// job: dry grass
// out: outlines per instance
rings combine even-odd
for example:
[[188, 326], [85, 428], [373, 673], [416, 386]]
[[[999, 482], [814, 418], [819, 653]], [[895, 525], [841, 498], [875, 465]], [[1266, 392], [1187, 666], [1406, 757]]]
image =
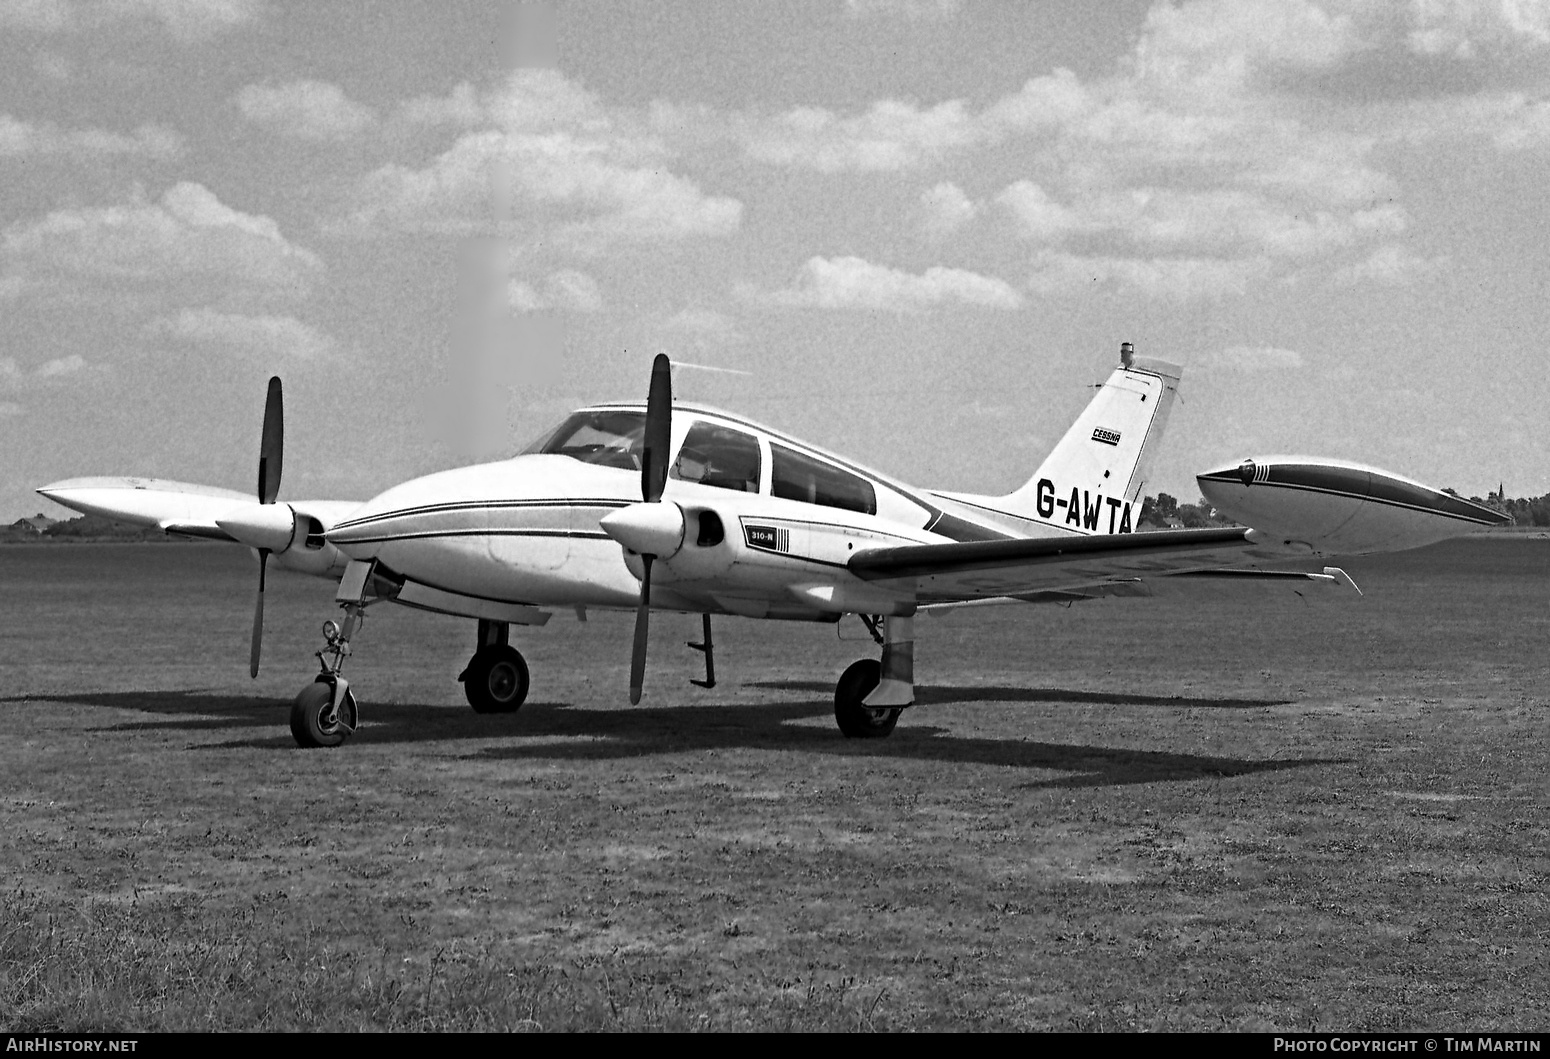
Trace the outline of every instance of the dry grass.
[[[285, 702], [300, 684], [327, 593], [308, 580], [272, 580], [267, 672], [255, 687], [242, 676], [249, 567], [222, 550], [82, 546], [40, 568], [0, 550], [0, 567], [22, 602], [0, 621], [0, 771], [0, 1026], [7, 1030], [761, 1028], [1533, 1029], [1550, 1022], [1544, 971], [1550, 928], [1545, 656], [1550, 548], [1515, 540], [1350, 566], [1369, 598], [1347, 609], [1113, 604], [971, 613], [920, 622], [922, 699], [889, 741], [846, 742], [829, 716], [829, 681], [866, 645], [837, 643], [831, 629], [725, 621], [717, 627], [722, 688], [691, 690], [690, 619], [658, 621], [646, 706], [623, 706], [629, 616], [566, 621], [520, 638], [534, 670], [533, 701], [513, 718], [479, 718], [459, 703], [455, 676], [472, 640], [463, 623], [400, 611], [372, 618], [352, 667], [370, 725], [340, 752], [296, 751], [285, 728]], [[141, 577], [133, 599], [102, 586]]]

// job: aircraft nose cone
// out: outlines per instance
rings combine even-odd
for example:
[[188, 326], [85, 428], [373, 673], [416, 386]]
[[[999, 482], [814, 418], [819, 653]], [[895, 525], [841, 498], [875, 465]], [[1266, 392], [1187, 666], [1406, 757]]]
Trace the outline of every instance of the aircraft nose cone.
[[619, 509], [600, 519], [600, 526], [609, 536], [631, 551], [666, 559], [676, 554], [682, 546], [685, 534], [685, 517], [678, 505], [669, 501], [636, 503]]

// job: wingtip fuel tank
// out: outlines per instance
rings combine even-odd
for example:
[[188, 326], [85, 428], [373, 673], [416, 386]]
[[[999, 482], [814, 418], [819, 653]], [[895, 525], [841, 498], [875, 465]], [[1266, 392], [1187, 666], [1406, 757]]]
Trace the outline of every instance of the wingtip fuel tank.
[[1196, 475], [1202, 494], [1216, 509], [1266, 535], [1302, 544], [1321, 554], [1357, 554], [1413, 548], [1511, 522], [1509, 516], [1405, 477], [1370, 466], [1342, 460], [1296, 456], [1273, 456], [1248, 459]]

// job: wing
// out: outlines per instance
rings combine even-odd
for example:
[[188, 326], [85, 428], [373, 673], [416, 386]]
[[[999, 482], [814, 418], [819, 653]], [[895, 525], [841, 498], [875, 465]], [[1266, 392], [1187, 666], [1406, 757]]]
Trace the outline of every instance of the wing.
[[863, 551], [847, 564], [855, 576], [893, 591], [912, 594], [922, 606], [1008, 598], [1028, 602], [1057, 602], [1113, 596], [1147, 596], [1178, 593], [1203, 594], [1255, 584], [1265, 587], [1356, 587], [1346, 575], [1330, 567], [1314, 571], [1286, 570], [1288, 563], [1308, 559], [1307, 551], [1279, 546], [1250, 529], [1235, 527], [1076, 537], [1004, 540], [903, 546]]
[[131, 477], [93, 477], [60, 481], [38, 488], [38, 493], [68, 508], [133, 525], [158, 528], [170, 535], [233, 542], [269, 551], [281, 566], [320, 576], [337, 577], [349, 561], [321, 536], [360, 506], [356, 501], [294, 501], [263, 505], [251, 494], [228, 489], [162, 479]]
[[229, 541], [237, 539], [216, 525], [216, 519], [239, 506], [254, 502], [251, 495], [228, 489], [162, 479], [135, 477], [92, 477], [64, 480], [40, 487], [37, 491], [47, 498], [79, 512], [110, 518], [127, 524], [161, 529], [167, 533]]

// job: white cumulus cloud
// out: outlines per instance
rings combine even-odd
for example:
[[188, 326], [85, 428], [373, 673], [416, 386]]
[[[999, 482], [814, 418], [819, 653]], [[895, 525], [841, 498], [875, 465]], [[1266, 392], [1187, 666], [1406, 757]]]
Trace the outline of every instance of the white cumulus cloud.
[[100, 129], [64, 129], [51, 122], [34, 123], [20, 120], [8, 114], [0, 114], [0, 157], [59, 156], [83, 161], [114, 155], [172, 158], [183, 150], [183, 138], [174, 131], [163, 126], [144, 124], [127, 134]]
[[201, 184], [185, 182], [173, 186], [156, 203], [138, 199], [118, 206], [56, 210], [33, 222], [14, 225], [4, 233], [5, 258], [24, 272], [57, 272], [122, 279], [153, 280], [192, 276], [217, 277], [229, 282], [268, 288], [305, 287], [322, 269], [322, 262], [311, 252], [288, 242], [272, 219], [231, 209]]
[[939, 22], [949, 20], [959, 13], [963, 5], [963, 0], [844, 0], [847, 13], [853, 18], [876, 18], [883, 17], [900, 18], [914, 22]]
[[770, 304], [837, 309], [863, 309], [918, 313], [947, 303], [1005, 310], [1020, 309], [1024, 298], [1006, 282], [970, 271], [937, 266], [917, 275], [853, 257], [823, 258], [815, 256], [806, 262], [793, 286], [757, 298]]
[[997, 196], [996, 201], [1011, 213], [1023, 235], [1038, 242], [1058, 242], [1068, 234], [1086, 226], [1086, 222], [1072, 209], [1058, 203], [1036, 182], [1024, 179], [1011, 184]]
[[106, 28], [123, 21], [148, 20], [159, 22], [174, 39], [189, 44], [205, 41], [219, 34], [259, 20], [269, 5], [264, 0], [0, 0], [0, 24], [43, 33], [76, 32]]
[[183, 309], [177, 316], [157, 318], [146, 329], [151, 337], [166, 337], [192, 344], [220, 347], [269, 360], [282, 359], [316, 360], [333, 352], [336, 344], [329, 336], [291, 316], [227, 313], [208, 308]]
[[939, 238], [949, 235], [970, 223], [979, 214], [979, 208], [957, 184], [944, 181], [924, 191], [920, 199], [923, 227], [928, 235]]
[[371, 109], [348, 98], [338, 85], [312, 80], [297, 80], [278, 85], [249, 85], [240, 90], [235, 97], [236, 104], [246, 118], [279, 134], [319, 141], [348, 139], [373, 126], [378, 118]]
[[409, 99], [400, 105], [397, 112], [399, 119], [411, 125], [432, 127], [446, 125], [465, 128], [477, 127], [487, 119], [488, 115], [483, 101], [472, 84], [465, 82], [455, 87], [447, 96], [420, 96]]
[[0, 358], [0, 391], [12, 392], [35, 386], [37, 380], [52, 380], [79, 374], [92, 370], [87, 361], [79, 354], [71, 354], [64, 357], [49, 360], [29, 370], [19, 365], [13, 357]]
[[902, 170], [931, 161], [982, 140], [983, 134], [962, 101], [953, 100], [925, 109], [903, 100], [881, 100], [861, 114], [848, 118], [821, 107], [797, 107], [771, 119], [746, 122], [742, 134], [748, 156], [763, 162], [830, 173]]
[[1087, 256], [1046, 250], [1035, 257], [1035, 269], [1029, 280], [1029, 288], [1041, 294], [1059, 295], [1111, 289], [1164, 301], [1183, 302], [1245, 293], [1250, 284], [1264, 282], [1272, 270], [1269, 258], [1223, 259], [1188, 257], [1151, 257]]
[[507, 285], [507, 303], [511, 309], [524, 312], [548, 310], [564, 310], [578, 312], [592, 312], [602, 308], [603, 301], [599, 285], [590, 275], [573, 269], [562, 269], [551, 273], [536, 285], [520, 279], [512, 279]]
[[526, 69], [512, 75], [501, 91], [486, 101], [485, 110], [496, 127], [467, 132], [423, 169], [389, 164], [368, 175], [358, 189], [354, 221], [358, 227], [465, 232], [487, 231], [519, 215], [527, 226], [539, 221], [566, 240], [592, 243], [730, 235], [741, 225], [742, 204], [735, 199], [705, 194], [694, 181], [670, 171], [674, 153], [646, 127], [645, 117], [611, 109], [554, 70]]
[[78, 354], [72, 354], [65, 357], [53, 359], [45, 362], [36, 370], [36, 374], [41, 377], [56, 377], [74, 374], [85, 369], [86, 363], [83, 357]]
[[1353, 286], [1369, 283], [1385, 286], [1402, 286], [1433, 275], [1447, 267], [1447, 259], [1423, 257], [1399, 244], [1388, 243], [1378, 247], [1360, 261], [1343, 266], [1332, 273], [1331, 280], [1336, 286]]

